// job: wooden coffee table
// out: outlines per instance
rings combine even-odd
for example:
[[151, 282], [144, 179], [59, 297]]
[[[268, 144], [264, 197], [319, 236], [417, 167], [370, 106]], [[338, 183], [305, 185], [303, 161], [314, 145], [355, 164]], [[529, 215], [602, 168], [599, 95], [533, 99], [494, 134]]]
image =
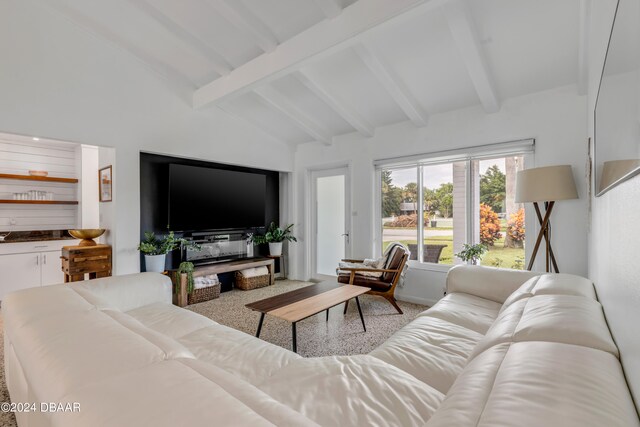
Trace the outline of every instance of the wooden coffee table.
[[257, 330], [256, 337], [260, 336], [265, 314], [289, 321], [292, 325], [292, 350], [297, 353], [296, 323], [325, 310], [327, 322], [330, 308], [355, 298], [362, 324], [366, 333], [366, 328], [358, 296], [368, 292], [370, 288], [358, 286], [341, 284], [335, 281], [327, 281], [311, 285], [245, 305], [246, 307], [261, 313]]

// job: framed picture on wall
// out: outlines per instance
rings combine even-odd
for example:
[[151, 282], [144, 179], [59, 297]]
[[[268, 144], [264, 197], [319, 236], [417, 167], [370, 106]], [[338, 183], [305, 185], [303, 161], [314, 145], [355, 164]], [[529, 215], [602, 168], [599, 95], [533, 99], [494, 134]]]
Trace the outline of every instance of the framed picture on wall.
[[100, 202], [111, 202], [113, 194], [112, 195], [113, 189], [112, 165], [106, 167], [99, 170], [99, 198]]

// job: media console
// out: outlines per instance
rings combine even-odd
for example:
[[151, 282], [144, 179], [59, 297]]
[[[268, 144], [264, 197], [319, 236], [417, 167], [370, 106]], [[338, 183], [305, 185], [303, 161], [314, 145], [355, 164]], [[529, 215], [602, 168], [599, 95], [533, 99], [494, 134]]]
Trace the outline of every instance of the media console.
[[[252, 268], [266, 266], [269, 272], [271, 286], [275, 283], [274, 259], [258, 257], [223, 262], [219, 262], [214, 264], [195, 266], [193, 274], [194, 277], [232, 272]], [[188, 296], [187, 298], [186, 274], [182, 274], [179, 281], [174, 284], [178, 287], [175, 293], [175, 304], [181, 307], [187, 306]]]

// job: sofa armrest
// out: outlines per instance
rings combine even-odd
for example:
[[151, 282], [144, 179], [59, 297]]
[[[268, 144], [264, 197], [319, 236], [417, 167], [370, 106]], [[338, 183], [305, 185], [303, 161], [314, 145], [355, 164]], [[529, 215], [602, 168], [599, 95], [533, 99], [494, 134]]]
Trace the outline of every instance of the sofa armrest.
[[99, 308], [113, 308], [124, 312], [147, 305], [159, 302], [171, 304], [173, 287], [170, 277], [157, 273], [137, 273], [135, 274], [123, 275], [71, 283], [70, 286], [90, 303], [95, 305]]
[[539, 276], [541, 273], [536, 272], [469, 265], [458, 265], [449, 270], [446, 281], [446, 289], [447, 293], [459, 292], [469, 294], [490, 300], [501, 304], [515, 291], [528, 280], [533, 277]]

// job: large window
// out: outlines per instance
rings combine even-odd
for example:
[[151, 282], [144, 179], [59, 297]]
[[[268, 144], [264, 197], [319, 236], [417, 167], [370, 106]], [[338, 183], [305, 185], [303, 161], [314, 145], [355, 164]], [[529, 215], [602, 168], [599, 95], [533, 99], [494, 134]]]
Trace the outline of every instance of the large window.
[[411, 259], [422, 263], [457, 264], [463, 262], [454, 255], [462, 250], [465, 243], [485, 245], [488, 249], [480, 264], [506, 268], [523, 269], [525, 265], [525, 215], [523, 205], [515, 203], [515, 182], [516, 172], [524, 167], [524, 155], [510, 155], [489, 158], [468, 156], [464, 160], [438, 161], [416, 161], [414, 165], [390, 166], [380, 167], [381, 184], [380, 207], [383, 252], [391, 242], [399, 241], [407, 245], [411, 251]]

